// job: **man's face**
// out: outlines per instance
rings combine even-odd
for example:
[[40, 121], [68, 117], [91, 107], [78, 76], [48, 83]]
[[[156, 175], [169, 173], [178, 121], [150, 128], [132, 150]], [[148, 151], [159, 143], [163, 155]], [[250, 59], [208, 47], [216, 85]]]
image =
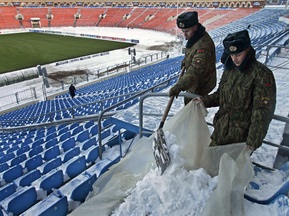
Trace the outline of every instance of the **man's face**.
[[186, 40], [190, 39], [195, 33], [197, 29], [197, 25], [194, 26], [186, 29], [182, 29], [183, 34]]
[[243, 51], [239, 53], [235, 54], [231, 54], [230, 56], [232, 60], [236, 66], [240, 66], [245, 59], [247, 55], [249, 49], [248, 48]]

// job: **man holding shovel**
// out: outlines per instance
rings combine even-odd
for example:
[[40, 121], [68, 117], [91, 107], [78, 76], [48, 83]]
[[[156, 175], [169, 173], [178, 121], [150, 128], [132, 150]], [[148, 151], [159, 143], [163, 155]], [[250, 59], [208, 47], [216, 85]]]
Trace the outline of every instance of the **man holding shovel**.
[[[203, 25], [199, 23], [198, 14], [195, 10], [190, 12], [186, 12], [178, 16], [177, 21], [177, 25], [182, 31], [186, 40], [187, 40], [185, 52], [185, 56], [181, 64], [181, 68], [184, 68], [186, 72], [184, 74], [170, 90], [168, 95], [177, 97], [181, 91], [185, 91], [201, 95], [206, 95], [212, 91], [216, 85], [216, 65], [215, 46], [213, 41]], [[185, 105], [190, 102], [191, 98], [184, 97], [184, 101]]]
[[[170, 156], [162, 128], [171, 106], [173, 102], [174, 97], [177, 97], [181, 91], [185, 91], [201, 95], [206, 95], [212, 91], [216, 85], [216, 67], [215, 46], [213, 41], [206, 31], [204, 26], [199, 23], [198, 18], [198, 13], [194, 11], [195, 12], [187, 12], [178, 16], [177, 21], [177, 25], [182, 31], [187, 41], [185, 53], [185, 57], [182, 61], [181, 66], [182, 69], [179, 76], [177, 83], [170, 89], [169, 94], [170, 98], [154, 140], [153, 148], [157, 166], [161, 168], [162, 174], [170, 163]], [[191, 98], [184, 97], [185, 106], [190, 102]]]

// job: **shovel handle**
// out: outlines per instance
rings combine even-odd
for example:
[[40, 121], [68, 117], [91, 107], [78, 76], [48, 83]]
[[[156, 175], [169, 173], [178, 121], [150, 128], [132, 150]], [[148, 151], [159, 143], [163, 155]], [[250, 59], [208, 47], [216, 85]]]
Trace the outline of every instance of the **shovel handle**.
[[[174, 100], [174, 96], [171, 96], [169, 100], [166, 108], [163, 115], [160, 123], [159, 128], [160, 129], [162, 128], [167, 117], [172, 104]], [[184, 74], [185, 68], [186, 67], [183, 67], [178, 77], [178, 81], [183, 74]]]

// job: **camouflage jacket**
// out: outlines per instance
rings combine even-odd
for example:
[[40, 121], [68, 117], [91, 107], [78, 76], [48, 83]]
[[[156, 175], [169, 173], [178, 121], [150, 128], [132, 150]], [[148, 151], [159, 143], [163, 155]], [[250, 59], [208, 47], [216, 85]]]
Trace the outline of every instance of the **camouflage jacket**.
[[[198, 28], [203, 29], [202, 36], [190, 47], [187, 46], [184, 59], [182, 61], [182, 66], [184, 66], [186, 71], [183, 76], [179, 79], [178, 84], [181, 90], [201, 95], [205, 95], [209, 93], [213, 90], [216, 85], [216, 60], [215, 47], [214, 43], [208, 33], [204, 29], [205, 28], [200, 25], [201, 27]], [[192, 99], [186, 98], [185, 97], [185, 105]]]
[[220, 145], [244, 142], [249, 146], [257, 148], [261, 145], [266, 134], [274, 113], [276, 101], [276, 88], [275, 79], [271, 70], [256, 60], [255, 56], [255, 52], [251, 47], [251, 52], [245, 61], [245, 65], [240, 65], [244, 68], [232, 67], [225, 69], [218, 87], [217, 91], [210, 95], [202, 97], [205, 107], [212, 107], [219, 106], [219, 109], [215, 116], [213, 121], [214, 127], [214, 131], [211, 137], [212, 141], [211, 145]]

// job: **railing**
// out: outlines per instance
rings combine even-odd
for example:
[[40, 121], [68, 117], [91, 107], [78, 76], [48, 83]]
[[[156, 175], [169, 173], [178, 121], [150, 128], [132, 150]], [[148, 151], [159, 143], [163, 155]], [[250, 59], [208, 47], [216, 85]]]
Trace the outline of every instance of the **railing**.
[[[289, 58], [288, 54], [289, 50], [289, 47], [284, 46], [270, 45], [261, 45], [262, 48], [257, 57], [261, 60], [263, 57], [263, 61], [262, 62], [272, 70], [277, 69], [282, 69], [289, 70]], [[272, 60], [274, 59], [274, 60], [278, 59], [282, 59], [282, 64], [280, 65], [274, 65]], [[288, 44], [288, 43], [289, 40], [284, 43], [284, 44]]]
[[1, 100], [0, 106], [0, 110], [7, 107], [10, 107], [16, 104], [18, 105], [25, 101], [34, 100], [32, 99], [37, 99], [37, 95], [36, 92], [35, 87], [30, 87], [32, 88], [28, 89], [18, 92], [4, 96], [0, 97], [0, 102]]
[[135, 94], [131, 97], [113, 105], [105, 109], [99, 114], [98, 125], [98, 134], [99, 152], [99, 156], [101, 160], [102, 158], [102, 145], [101, 126], [101, 122], [102, 118], [105, 114], [106, 113], [111, 110], [137, 97], [139, 97], [149, 93], [150, 92], [154, 92], [154, 90], [160, 88], [164, 88], [168, 87], [168, 86], [172, 80], [176, 79], [178, 75], [174, 76], [169, 79], [160, 83], [159, 84], [148, 89]]
[[[148, 93], [141, 98], [139, 104], [139, 138], [140, 138], [145, 134], [153, 135], [151, 134], [153, 133], [144, 130], [143, 125], [143, 117], [146, 116], [161, 116], [161, 114], [159, 113], [144, 113], [143, 110], [143, 103], [146, 98], [153, 97], [164, 97], [168, 98], [168, 93]], [[263, 143], [271, 146], [276, 147], [280, 149], [285, 150], [289, 152], [289, 147], [280, 145], [266, 140], [263, 140]], [[287, 117], [282, 116], [278, 115], [273, 115], [273, 119], [279, 121], [287, 123], [289, 123], [289, 118]], [[180, 92], [179, 97], [184, 97], [194, 98], [199, 96], [195, 94], [185, 93], [181, 93]], [[210, 126], [213, 126], [213, 124], [209, 122], [206, 123]]]

